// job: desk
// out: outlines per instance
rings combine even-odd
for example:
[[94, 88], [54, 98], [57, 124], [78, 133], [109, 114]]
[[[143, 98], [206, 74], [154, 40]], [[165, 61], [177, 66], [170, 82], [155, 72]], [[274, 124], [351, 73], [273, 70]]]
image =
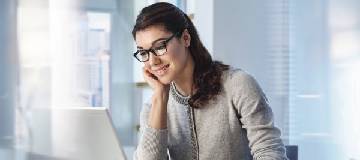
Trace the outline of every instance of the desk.
[[[0, 160], [72, 160], [74, 159], [66, 158], [62, 158], [58, 156], [58, 157], [49, 153], [48, 154], [44, 153], [37, 153], [25, 151], [22, 149], [16, 149], [0, 148]], [[124, 149], [127, 159], [132, 159], [133, 154], [135, 150], [135, 146], [125, 146]]]
[[71, 160], [69, 159], [58, 157], [56, 157], [52, 155], [45, 155], [29, 152], [19, 149], [7, 149], [4, 148], [0, 149], [0, 159], [3, 160]]

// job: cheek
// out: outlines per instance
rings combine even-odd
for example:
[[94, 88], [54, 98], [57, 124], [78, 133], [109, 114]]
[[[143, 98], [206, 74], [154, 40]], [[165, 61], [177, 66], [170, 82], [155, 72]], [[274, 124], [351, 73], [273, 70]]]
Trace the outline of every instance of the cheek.
[[175, 48], [174, 47], [171, 53], [171, 60], [175, 62], [176, 64], [181, 65], [186, 61], [186, 55], [185, 48], [180, 46], [179, 46]]
[[143, 62], [143, 65], [146, 69], [150, 69], [151, 68], [149, 62], [145, 62], [144, 64]]
[[178, 52], [176, 56], [175, 58], [174, 56], [174, 61], [175, 61], [178, 67], [183, 68], [186, 63], [187, 59], [187, 57], [186, 52], [180, 51], [182, 52]]

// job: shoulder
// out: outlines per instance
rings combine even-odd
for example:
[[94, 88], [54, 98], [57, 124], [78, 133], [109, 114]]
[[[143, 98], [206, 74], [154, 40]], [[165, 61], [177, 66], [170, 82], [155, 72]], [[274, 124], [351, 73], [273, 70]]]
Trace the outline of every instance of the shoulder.
[[232, 87], [247, 85], [251, 85], [252, 83], [256, 83], [256, 81], [254, 77], [245, 71], [241, 69], [230, 67], [228, 70], [224, 71], [223, 76], [223, 81], [225, 85], [237, 85]]
[[252, 75], [241, 69], [230, 67], [229, 70], [225, 71], [224, 70], [223, 77], [224, 89], [231, 93], [245, 95], [253, 97], [254, 96], [259, 96], [263, 94], [262, 90], [256, 80]]

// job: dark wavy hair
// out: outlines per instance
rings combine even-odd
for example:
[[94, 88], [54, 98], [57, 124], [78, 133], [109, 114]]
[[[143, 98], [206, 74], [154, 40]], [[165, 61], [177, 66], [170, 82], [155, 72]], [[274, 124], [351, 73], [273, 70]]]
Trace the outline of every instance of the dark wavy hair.
[[[229, 66], [222, 63], [218, 61], [213, 61], [211, 56], [200, 40], [198, 34], [194, 25], [188, 16], [181, 10], [175, 6], [169, 3], [163, 2], [159, 2], [146, 7], [142, 9], [140, 13], [137, 17], [136, 22], [132, 31], [133, 38], [135, 39], [136, 35], [136, 32], [146, 29], [147, 27], [157, 25], [164, 26], [166, 30], [173, 33], [182, 33], [186, 28], [191, 36], [190, 46], [189, 47], [190, 53], [194, 61], [195, 68], [194, 66], [193, 80], [194, 84], [197, 89], [196, 93], [192, 95], [189, 101], [190, 106], [193, 107], [198, 108], [207, 104], [211, 100], [215, 98], [221, 92], [222, 88], [222, 84], [221, 79], [223, 71], [229, 69]], [[177, 38], [181, 38], [181, 34], [177, 34]]]

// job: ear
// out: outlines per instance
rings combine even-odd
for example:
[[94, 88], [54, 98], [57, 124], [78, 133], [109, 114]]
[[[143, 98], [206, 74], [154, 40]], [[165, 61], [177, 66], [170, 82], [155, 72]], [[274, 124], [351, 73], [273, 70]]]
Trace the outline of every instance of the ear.
[[191, 37], [187, 29], [186, 28], [183, 32], [182, 36], [182, 40], [187, 48], [188, 47], [190, 46], [191, 38]]

